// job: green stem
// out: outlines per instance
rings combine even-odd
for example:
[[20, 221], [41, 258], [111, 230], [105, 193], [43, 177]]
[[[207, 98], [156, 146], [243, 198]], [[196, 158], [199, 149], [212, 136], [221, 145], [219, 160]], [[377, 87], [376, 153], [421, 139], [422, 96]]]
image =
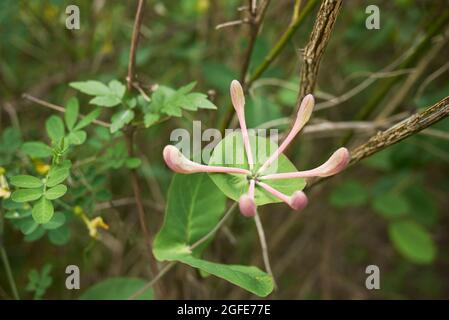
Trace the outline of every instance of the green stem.
[[292, 21], [287, 30], [284, 32], [279, 40], [267, 55], [262, 63], [256, 68], [254, 73], [251, 76], [248, 82], [248, 88], [250, 88], [251, 84], [260, 77], [277, 57], [282, 50], [291, 38], [303, 21], [318, 2], [317, 0], [309, 0], [298, 16], [294, 19]]
[[13, 296], [15, 300], [20, 300], [15, 281], [13, 276], [12, 273], [7, 253], [4, 247], [3, 230], [4, 230], [3, 223], [3, 216], [1, 210], [0, 213], [0, 253], [4, 267], [6, 272], [6, 276], [9, 282]]

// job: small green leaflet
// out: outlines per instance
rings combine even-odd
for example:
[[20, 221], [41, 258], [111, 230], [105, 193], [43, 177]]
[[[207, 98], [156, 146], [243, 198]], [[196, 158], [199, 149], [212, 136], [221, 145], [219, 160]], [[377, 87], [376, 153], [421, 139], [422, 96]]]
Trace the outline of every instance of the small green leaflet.
[[53, 115], [47, 119], [46, 124], [45, 123], [47, 133], [50, 138], [52, 142], [57, 143], [64, 137], [65, 133], [64, 124], [61, 118], [57, 116]]
[[134, 119], [134, 115], [135, 115], [133, 110], [127, 109], [129, 110], [126, 110], [120, 111], [114, 114], [111, 119], [112, 123], [111, 122], [110, 133], [114, 133], [122, 128], [127, 124], [128, 124]]
[[199, 108], [206, 109], [218, 109], [212, 102], [207, 99], [207, 95], [200, 93], [192, 93], [190, 92], [196, 84], [193, 82], [177, 90], [164, 86], [159, 86], [157, 90], [152, 94], [150, 108], [153, 113], [164, 113], [170, 116], [180, 117], [182, 114], [182, 109], [193, 111], [195, 111]]
[[416, 223], [411, 221], [398, 221], [390, 223], [389, 228], [389, 235], [391, 240], [398, 251], [406, 258], [412, 262], [419, 264], [429, 264], [433, 262], [436, 256], [437, 250], [435, 244], [427, 231], [423, 227]]
[[47, 145], [41, 142], [35, 141], [37, 142], [26, 142], [22, 145], [21, 150], [29, 156], [33, 158], [44, 158], [52, 156], [53, 152], [51, 148]]
[[53, 216], [50, 221], [43, 225], [44, 229], [49, 230], [50, 230], [56, 229], [62, 226], [66, 221], [66, 217], [63, 213], [59, 212], [55, 212]]
[[38, 188], [42, 186], [43, 184], [40, 178], [28, 175], [16, 175], [18, 176], [14, 176], [10, 179], [10, 183], [15, 186], [21, 188]]
[[[236, 167], [248, 169], [249, 167], [244, 149], [242, 136], [240, 132], [235, 132], [228, 135], [215, 147], [208, 165], [214, 165]], [[241, 174], [220, 174], [214, 173], [209, 175], [215, 183], [226, 196], [236, 201], [240, 199], [241, 195], [248, 192], [249, 184], [246, 176]], [[250, 135], [250, 141], [253, 152], [256, 169], [261, 166], [270, 155], [277, 149], [277, 145], [265, 138]], [[298, 190], [302, 190], [306, 184], [304, 179], [300, 178], [295, 179], [277, 180], [269, 180], [263, 181], [286, 195], [290, 195]], [[285, 155], [281, 154], [277, 161], [272, 164], [265, 173], [286, 172], [293, 172], [298, 170], [295, 167]], [[255, 196], [256, 204], [261, 205], [272, 203], [281, 202], [281, 201], [260, 187], [256, 186]]]
[[151, 113], [146, 113], [144, 116], [144, 124], [146, 128], [150, 127], [151, 126], [157, 122], [160, 118], [160, 116], [159, 114]]
[[120, 82], [116, 80], [113, 80], [109, 82], [108, 86], [98, 81], [92, 80], [81, 82], [74, 82], [70, 83], [70, 86], [88, 95], [96, 96], [88, 102], [91, 104], [96, 105], [104, 107], [113, 107], [118, 105], [121, 103], [126, 91], [126, 87]]
[[56, 167], [52, 168], [49, 174], [49, 177], [46, 183], [47, 187], [53, 187], [63, 182], [69, 175], [70, 171], [69, 172], [69, 167], [63, 166], [59, 166], [61, 167]]
[[24, 202], [34, 201], [38, 199], [42, 196], [43, 191], [42, 188], [38, 188], [34, 189], [19, 189], [12, 193], [11, 197], [13, 201], [21, 203]]
[[257, 268], [250, 266], [227, 265], [203, 260], [199, 257], [207, 244], [207, 241], [192, 251], [190, 247], [214, 228], [224, 215], [226, 198], [205, 173], [187, 175], [175, 174], [169, 189], [165, 219], [163, 226], [157, 235], [153, 245], [153, 252], [158, 261], [179, 261], [226, 280], [259, 296], [267, 296], [273, 289], [273, 281], [271, 277]]
[[48, 200], [44, 197], [42, 197], [34, 206], [32, 210], [32, 215], [34, 220], [39, 224], [44, 224], [50, 221], [52, 217], [54, 212], [54, 208], [52, 202]]
[[73, 129], [75, 131], [82, 129], [91, 123], [99, 117], [101, 113], [101, 109], [99, 108], [97, 108], [95, 109], [89, 113], [78, 122]]
[[67, 188], [65, 185], [61, 184], [59, 184], [45, 191], [45, 197], [49, 200], [53, 200], [57, 199], [61, 197], [67, 192]]
[[68, 136], [68, 140], [70, 144], [79, 145], [83, 144], [86, 140], [87, 136], [86, 132], [82, 130], [78, 130], [80, 131], [74, 131], [70, 132]]
[[79, 111], [79, 103], [77, 99], [78, 98], [73, 97], [68, 100], [65, 109], [64, 117], [66, 125], [69, 131], [73, 129], [78, 117]]

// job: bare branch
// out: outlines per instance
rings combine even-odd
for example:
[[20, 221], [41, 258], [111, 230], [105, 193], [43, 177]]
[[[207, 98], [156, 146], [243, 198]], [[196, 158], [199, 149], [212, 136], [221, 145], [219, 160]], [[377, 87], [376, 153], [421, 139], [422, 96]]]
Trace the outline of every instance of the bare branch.
[[135, 64], [136, 50], [138, 45], [143, 14], [143, 10], [145, 2], [145, 0], [139, 0], [138, 6], [135, 18], [133, 31], [131, 44], [130, 48], [130, 52], [128, 68], [127, 82], [128, 86], [128, 90], [131, 90], [134, 79], [134, 70]]

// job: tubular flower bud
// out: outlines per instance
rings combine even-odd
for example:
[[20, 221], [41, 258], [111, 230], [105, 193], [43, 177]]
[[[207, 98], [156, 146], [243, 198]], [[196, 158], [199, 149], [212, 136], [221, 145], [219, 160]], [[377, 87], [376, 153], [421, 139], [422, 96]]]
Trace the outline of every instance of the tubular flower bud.
[[249, 174], [252, 173], [248, 170], [240, 168], [229, 167], [213, 166], [209, 166], [196, 163], [188, 159], [175, 147], [171, 145], [167, 145], [163, 151], [163, 157], [168, 167], [175, 172], [187, 174], [199, 172], [219, 173], [240, 174]]

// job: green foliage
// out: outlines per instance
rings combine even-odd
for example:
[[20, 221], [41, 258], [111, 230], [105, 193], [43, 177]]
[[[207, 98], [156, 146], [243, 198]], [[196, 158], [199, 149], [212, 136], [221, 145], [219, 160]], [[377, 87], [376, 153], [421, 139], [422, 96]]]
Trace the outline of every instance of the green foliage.
[[[114, 278], [110, 278], [95, 284], [87, 289], [79, 298], [81, 300], [126, 300], [130, 297], [140, 289], [147, 283], [144, 279], [134, 278], [116, 277]], [[141, 294], [137, 299], [140, 300], [153, 300], [153, 293], [151, 288], [149, 288]]]
[[33, 292], [33, 299], [38, 300], [42, 298], [45, 294], [47, 290], [53, 283], [53, 279], [50, 273], [51, 273], [52, 265], [50, 264], [45, 264], [39, 273], [36, 269], [32, 269], [28, 274], [28, 283], [26, 287], [26, 291]]
[[355, 207], [365, 205], [368, 200], [368, 193], [366, 189], [362, 184], [357, 181], [353, 180], [348, 180], [343, 183], [335, 188], [332, 192], [329, 200], [331, 204], [337, 208]]
[[426, 230], [417, 223], [409, 221], [400, 221], [389, 224], [389, 235], [391, 240], [399, 252], [406, 258], [415, 263], [422, 264], [429, 264], [435, 259], [436, 253], [436, 248], [432, 239]]
[[273, 289], [273, 281], [270, 276], [255, 267], [239, 266], [222, 264], [206, 261], [198, 257], [204, 247], [191, 248], [194, 244], [205, 236], [212, 230], [222, 217], [225, 209], [225, 197], [205, 173], [188, 175], [174, 175], [168, 194], [166, 214], [163, 226], [157, 235], [153, 245], [153, 251], [156, 258], [161, 261], [179, 261], [224, 279], [249, 291], [259, 296], [267, 296]]
[[[248, 169], [249, 167], [245, 154], [243, 152], [244, 149], [242, 135], [238, 132], [226, 136], [215, 148], [209, 161], [209, 165], [216, 165], [243, 168]], [[209, 175], [215, 183], [225, 195], [234, 200], [238, 201], [241, 195], [247, 193], [248, 189], [248, 182], [246, 176], [242, 175], [235, 175], [214, 173]], [[251, 135], [250, 138], [255, 164], [255, 169], [261, 166], [270, 155], [277, 149], [277, 145], [265, 138]], [[290, 194], [305, 187], [305, 180], [301, 178], [296, 179], [274, 180], [266, 180], [264, 182], [286, 194]], [[298, 171], [283, 153], [266, 171], [266, 173], [285, 172]], [[255, 193], [255, 198], [257, 205], [280, 202], [281, 200], [257, 186]]]

